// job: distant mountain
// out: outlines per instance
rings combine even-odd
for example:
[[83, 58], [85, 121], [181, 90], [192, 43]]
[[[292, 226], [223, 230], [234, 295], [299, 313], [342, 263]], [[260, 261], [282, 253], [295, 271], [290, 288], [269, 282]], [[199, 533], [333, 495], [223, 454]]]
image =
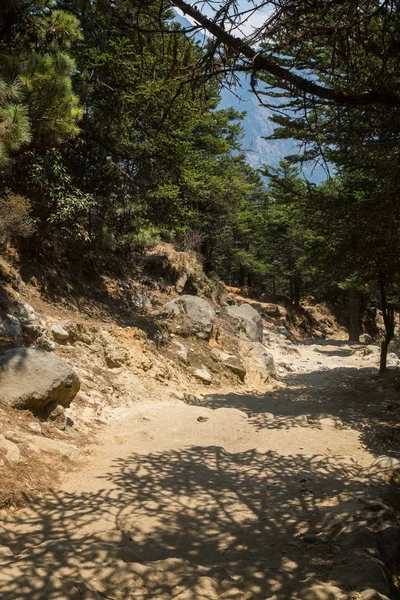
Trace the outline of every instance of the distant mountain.
[[[274, 129], [274, 124], [268, 119], [272, 114], [271, 110], [260, 105], [255, 95], [250, 90], [250, 85], [245, 74], [239, 74], [239, 84], [230, 90], [225, 88], [221, 89], [221, 101], [218, 108], [222, 109], [232, 107], [239, 111], [246, 111], [246, 115], [242, 122], [245, 133], [241, 144], [247, 156], [248, 162], [255, 168], [259, 168], [264, 164], [275, 167], [279, 165], [279, 161], [286, 156], [296, 153], [296, 140], [266, 140], [265, 137], [270, 136]], [[305, 176], [311, 181], [318, 183], [326, 178], [325, 171], [319, 166], [309, 164], [304, 169]], [[191, 23], [184, 17], [176, 13], [175, 20], [185, 27], [190, 27]], [[204, 34], [198, 33], [199, 42], [204, 42]]]
[[[221, 92], [221, 101], [218, 108], [234, 107], [237, 111], [246, 111], [246, 115], [241, 124], [245, 130], [242, 146], [247, 156], [248, 162], [255, 168], [260, 168], [263, 164], [275, 167], [279, 165], [279, 161], [288, 156], [297, 153], [297, 142], [293, 140], [270, 140], [264, 139], [272, 134], [275, 126], [268, 118], [273, 115], [272, 110], [261, 105], [256, 96], [250, 89], [250, 84], [244, 74], [239, 74], [239, 84], [231, 90], [223, 88]], [[303, 169], [305, 177], [313, 182], [318, 183], [326, 178], [325, 170], [318, 165], [308, 163]]]

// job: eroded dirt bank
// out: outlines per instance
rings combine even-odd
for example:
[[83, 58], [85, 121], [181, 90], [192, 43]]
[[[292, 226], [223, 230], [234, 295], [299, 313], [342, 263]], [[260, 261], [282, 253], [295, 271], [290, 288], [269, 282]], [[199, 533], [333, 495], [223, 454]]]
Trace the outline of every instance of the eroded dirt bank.
[[299, 598], [313, 600], [397, 598], [395, 574], [400, 540], [396, 513], [384, 503], [393, 490], [381, 470], [367, 469], [376, 457], [388, 450], [396, 457], [396, 442], [388, 435], [393, 413], [386, 408], [396, 402], [392, 391], [379, 389], [373, 378], [376, 371], [360, 354], [345, 343], [332, 340], [318, 345], [296, 343], [290, 359], [296, 369], [264, 396], [245, 392], [187, 395], [184, 400], [155, 401], [117, 408], [105, 429], [98, 436], [99, 447], [57, 489], [15, 513], [4, 513], [0, 533], [1, 554], [0, 589], [3, 600], [120, 599], [148, 598], [187, 600], [241, 599], [254, 600]]

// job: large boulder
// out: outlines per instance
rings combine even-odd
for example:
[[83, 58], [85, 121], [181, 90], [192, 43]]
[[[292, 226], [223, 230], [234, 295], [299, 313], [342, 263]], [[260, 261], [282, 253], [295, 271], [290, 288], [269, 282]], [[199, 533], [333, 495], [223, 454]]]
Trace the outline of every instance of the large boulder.
[[276, 369], [273, 357], [261, 343], [257, 342], [243, 342], [241, 344], [241, 354], [244, 362], [247, 368], [247, 372], [251, 375], [252, 378], [260, 380], [261, 382], [265, 382], [272, 376], [276, 376]]
[[259, 313], [249, 304], [243, 304], [240, 306], [227, 306], [224, 310], [227, 315], [235, 320], [239, 323], [241, 330], [243, 330], [251, 341], [262, 343], [263, 339], [263, 321]]
[[244, 381], [247, 372], [246, 368], [241, 359], [234, 355], [230, 355], [222, 361], [224, 365], [239, 377], [241, 381]]
[[216, 318], [216, 312], [209, 302], [199, 297], [188, 295], [181, 295], [164, 305], [162, 312], [169, 317], [173, 317], [179, 326], [174, 328], [183, 335], [195, 335], [200, 338], [209, 339], [211, 335], [213, 325]]
[[62, 359], [41, 349], [33, 348], [15, 348], [5, 353], [0, 359], [0, 398], [14, 408], [31, 410], [35, 412], [40, 411], [50, 403], [68, 407], [80, 389], [80, 381], [78, 376], [72, 368]]

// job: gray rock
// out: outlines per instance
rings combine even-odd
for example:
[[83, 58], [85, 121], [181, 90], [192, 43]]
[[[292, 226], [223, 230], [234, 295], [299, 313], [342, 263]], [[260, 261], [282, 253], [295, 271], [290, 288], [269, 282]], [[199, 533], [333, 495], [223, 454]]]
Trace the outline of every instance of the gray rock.
[[47, 419], [55, 424], [59, 429], [64, 430], [67, 424], [67, 415], [65, 409], [61, 405], [57, 404], [58, 405], [48, 405], [47, 409], [48, 409]]
[[134, 292], [131, 296], [131, 301], [134, 306], [138, 308], [144, 309], [148, 309], [152, 308], [152, 304], [150, 300], [146, 294], [138, 292]]
[[170, 346], [171, 352], [186, 364], [188, 363], [188, 350], [183, 344], [175, 340], [171, 342]]
[[207, 370], [203, 369], [196, 369], [193, 373], [195, 377], [203, 382], [203, 383], [210, 384], [212, 380], [212, 376], [211, 375]]
[[43, 350], [35, 348], [15, 348], [4, 354], [0, 359], [0, 397], [11, 406], [15, 408], [36, 411], [40, 410], [50, 403], [60, 404], [65, 407], [69, 406], [80, 389], [80, 381], [78, 376], [64, 360]]
[[50, 340], [43, 336], [37, 340], [37, 344], [38, 348], [43, 350], [47, 352], [53, 352], [57, 347], [56, 343]]
[[37, 321], [38, 319], [36, 314], [32, 306], [26, 303], [21, 303], [18, 308], [18, 312], [20, 319], [24, 321], [29, 323], [33, 323]]
[[257, 311], [249, 304], [244, 304], [240, 306], [229, 306], [224, 309], [225, 314], [239, 322], [240, 327], [251, 341], [262, 343], [263, 341], [263, 320]]
[[7, 439], [6, 439], [4, 435], [0, 435], [0, 453], [4, 455], [5, 460], [11, 465], [16, 465], [20, 460], [20, 452], [17, 444]]
[[233, 355], [231, 355], [223, 360], [223, 364], [234, 373], [239, 376], [240, 380], [244, 381], [247, 371], [245, 366], [241, 359]]
[[182, 272], [179, 276], [175, 284], [175, 288], [178, 294], [182, 293], [188, 280], [188, 276], [186, 272]]
[[399, 362], [399, 357], [394, 353], [388, 353], [387, 358], [387, 362], [393, 365], [397, 365]]
[[162, 312], [169, 317], [175, 317], [182, 314], [184, 320], [184, 324], [188, 333], [204, 339], [209, 339], [211, 335], [213, 325], [216, 318], [216, 313], [213, 307], [205, 300], [196, 296], [186, 295], [182, 295], [164, 305]]
[[373, 589], [382, 594], [387, 595], [390, 593], [390, 586], [385, 573], [385, 569], [383, 563], [377, 559], [370, 557], [366, 558], [357, 558], [352, 561], [334, 568], [329, 577], [341, 586], [350, 588], [352, 591], [359, 590]]
[[51, 327], [51, 332], [55, 340], [59, 341], [63, 341], [68, 340], [69, 336], [68, 332], [64, 329], [60, 323], [54, 323]]
[[100, 331], [98, 335], [98, 339], [103, 347], [104, 357], [106, 364], [109, 368], [117, 368], [129, 362], [129, 355], [126, 349], [120, 345], [116, 343], [112, 337], [108, 332], [104, 331]]
[[18, 318], [12, 315], [7, 315], [3, 318], [0, 318], [0, 337], [12, 339], [18, 338], [20, 335], [21, 337], [22, 329], [21, 323]]
[[278, 363], [279, 364], [277, 365], [286, 371], [291, 372], [295, 372], [297, 369], [296, 365], [294, 363], [290, 363], [285, 361], [282, 361]]
[[276, 375], [276, 369], [273, 357], [261, 343], [255, 342], [245, 342], [241, 344], [241, 353], [248, 370], [249, 371], [259, 376], [263, 382], [267, 381], [272, 376]]
[[217, 348], [212, 348], [211, 352], [210, 353], [213, 359], [218, 362], [221, 362], [229, 358], [230, 355]]
[[40, 425], [40, 423], [36, 422], [30, 422], [32, 423], [28, 423], [28, 428], [34, 433], [39, 435], [42, 433], [42, 429]]

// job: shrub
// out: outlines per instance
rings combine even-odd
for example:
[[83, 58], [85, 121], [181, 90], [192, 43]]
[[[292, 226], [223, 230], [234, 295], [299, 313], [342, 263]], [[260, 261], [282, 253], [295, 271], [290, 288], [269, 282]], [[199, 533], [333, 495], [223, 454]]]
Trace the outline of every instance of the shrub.
[[7, 191], [4, 195], [0, 195], [0, 243], [3, 244], [11, 238], [16, 237], [28, 237], [34, 232], [34, 225], [30, 215], [31, 206], [28, 199], [22, 196]]

